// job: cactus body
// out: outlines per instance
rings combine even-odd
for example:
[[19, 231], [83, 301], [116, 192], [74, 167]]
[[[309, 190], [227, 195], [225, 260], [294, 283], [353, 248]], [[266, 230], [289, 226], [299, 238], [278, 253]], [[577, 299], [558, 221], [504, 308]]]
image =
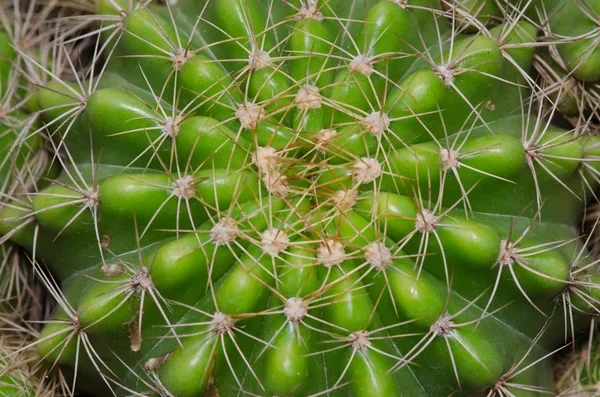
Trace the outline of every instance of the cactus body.
[[[62, 286], [52, 288], [59, 305], [37, 340], [37, 352], [46, 360], [77, 372], [81, 388], [97, 395], [202, 396], [206, 394], [276, 396], [432, 396], [489, 394], [531, 396], [553, 387], [549, 360], [538, 361], [586, 322], [597, 301], [587, 254], [578, 239], [578, 216], [597, 185], [596, 137], [552, 125], [542, 106], [538, 112], [530, 98], [536, 27], [525, 19], [515, 22], [489, 1], [456, 8], [428, 1], [283, 2], [252, 0], [181, 1], [172, 6], [101, 0], [96, 7], [104, 21], [95, 48], [96, 71], [70, 82], [55, 79], [40, 91], [36, 101], [63, 172], [25, 202], [16, 200], [0, 209], [0, 232], [47, 264]], [[484, 10], [473, 20], [469, 13], [475, 6]], [[479, 20], [479, 32], [467, 27]]]

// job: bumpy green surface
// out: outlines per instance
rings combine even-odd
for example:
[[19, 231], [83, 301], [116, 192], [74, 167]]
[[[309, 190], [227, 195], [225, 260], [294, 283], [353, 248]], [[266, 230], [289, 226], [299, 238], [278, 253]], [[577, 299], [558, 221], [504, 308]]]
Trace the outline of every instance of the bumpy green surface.
[[568, 1], [562, 0], [534, 0], [526, 2], [515, 0], [504, 1], [488, 0], [440, 0], [446, 7], [454, 10], [463, 29], [479, 31], [483, 24], [501, 21], [505, 14], [511, 15], [515, 18], [524, 17], [530, 21], [540, 25], [543, 32], [543, 39], [556, 49], [570, 75], [583, 82], [592, 83], [600, 81], [600, 2], [593, 0]]
[[559, 2], [557, 7], [548, 11], [548, 16], [552, 33], [564, 39], [565, 43], [557, 46], [559, 53], [575, 77], [583, 81], [590, 82], [600, 80], [600, 49], [598, 45], [600, 40], [599, 30], [600, 16], [600, 3], [596, 1], [583, 1], [581, 2]]
[[181, 1], [174, 7], [152, 5], [133, 9], [125, 2], [103, 1], [97, 6], [104, 19], [96, 53], [108, 62], [96, 64], [96, 76], [69, 83], [54, 81], [41, 93], [38, 101], [64, 173], [28, 203], [15, 202], [0, 209], [0, 231], [44, 261], [61, 281], [62, 291], [53, 289], [60, 306], [39, 337], [38, 351], [47, 361], [78, 369], [78, 384], [96, 394], [183, 396], [229, 395], [435, 396], [510, 393], [527, 397], [552, 388], [548, 360], [529, 365], [565, 342], [597, 299], [584, 271], [575, 272], [589, 262], [576, 240], [579, 215], [595, 185], [597, 138], [553, 127], [530, 104], [529, 78], [537, 29], [527, 21], [507, 21], [473, 35], [456, 33], [445, 5], [427, 1], [331, 1], [319, 4], [252, 0]]
[[548, 47], [540, 52], [534, 63], [535, 68], [541, 77], [539, 83], [545, 93], [546, 99], [556, 104], [558, 111], [574, 125], [588, 124], [593, 129], [593, 124], [598, 118], [600, 106], [600, 75], [599, 71], [600, 59], [600, 1], [564, 2], [560, 1], [542, 2], [532, 2], [529, 14], [535, 20], [548, 20], [546, 31]]

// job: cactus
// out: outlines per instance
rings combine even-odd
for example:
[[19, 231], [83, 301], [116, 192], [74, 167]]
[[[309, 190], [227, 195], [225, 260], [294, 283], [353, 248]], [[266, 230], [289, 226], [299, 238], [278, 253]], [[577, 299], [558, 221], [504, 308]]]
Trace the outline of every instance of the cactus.
[[540, 84], [544, 91], [546, 99], [554, 103], [559, 111], [571, 125], [595, 130], [598, 118], [599, 96], [598, 81], [600, 77], [597, 66], [600, 61], [600, 51], [598, 45], [600, 39], [598, 27], [600, 26], [600, 5], [596, 2], [550, 2], [545, 3], [539, 2], [531, 7], [531, 14], [537, 15], [543, 25], [545, 39], [548, 43], [547, 49], [537, 56], [533, 65], [542, 78]]
[[[39, 189], [45, 183], [41, 179], [42, 175], [53, 176], [49, 153], [43, 149], [44, 137], [40, 130], [39, 115], [35, 114], [37, 88], [34, 87], [48, 83], [44, 73], [40, 73], [28, 59], [34, 58], [45, 66], [52, 68], [47, 63], [50, 58], [48, 53], [51, 49], [47, 34], [43, 34], [39, 31], [47, 22], [44, 15], [54, 7], [40, 7], [38, 12], [35, 1], [26, 8], [18, 0], [12, 9], [2, 11], [0, 36], [0, 208], [14, 200], [25, 201], [28, 192]], [[7, 243], [5, 237], [0, 239], [0, 316], [8, 315], [11, 321], [42, 319], [39, 285], [34, 282], [34, 276], [27, 259], [18, 246]], [[59, 170], [54, 169], [54, 175]]]
[[[70, 51], [52, 55], [54, 35], [61, 36], [66, 31], [53, 18], [65, 9], [52, 2], [43, 4], [34, 0], [25, 2], [17, 1], [3, 2], [0, 15], [0, 208], [10, 205], [11, 200], [24, 203], [31, 199], [30, 194], [44, 187], [47, 183], [46, 178], [54, 179], [58, 174], [58, 168], [52, 164], [50, 154], [44, 146], [46, 140], [39, 115], [37, 101], [38, 88], [49, 82], [49, 70], [55, 76], [62, 76], [61, 62], [66, 61], [64, 57], [73, 55]], [[36, 350], [34, 342], [38, 337], [42, 321], [47, 318], [52, 309], [52, 300], [46, 299], [44, 284], [40, 281], [39, 268], [32, 267], [30, 258], [17, 246], [7, 241], [8, 235], [0, 237], [0, 395], [31, 397], [37, 396], [54, 397], [65, 395], [66, 383], [61, 371], [52, 369], [44, 364]]]
[[226, 396], [346, 396], [536, 395], [552, 390], [551, 356], [598, 311], [595, 265], [578, 233], [580, 213], [598, 186], [597, 138], [579, 129], [565, 130], [550, 123], [555, 111], [531, 74], [537, 35], [547, 24], [526, 17], [518, 4], [474, 13], [474, 5], [424, 0], [335, 1], [185, 0], [155, 4], [117, 0], [98, 0], [95, 28], [79, 38], [93, 41], [90, 67], [80, 71], [72, 61], [73, 79], [62, 78], [29, 55], [23, 55], [50, 80], [35, 96], [43, 125], [27, 136], [38, 137], [45, 131], [62, 173], [25, 201], [17, 198], [0, 208], [0, 233], [29, 252], [36, 270], [45, 262], [57, 280], [38, 270], [57, 306], [33, 346], [45, 361], [73, 373], [71, 386], [95, 395]]

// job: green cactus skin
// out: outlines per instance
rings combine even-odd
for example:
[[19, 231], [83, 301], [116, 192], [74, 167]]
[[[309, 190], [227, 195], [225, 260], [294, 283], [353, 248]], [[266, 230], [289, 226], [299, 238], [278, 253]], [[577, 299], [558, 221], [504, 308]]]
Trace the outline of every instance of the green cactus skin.
[[52, 81], [38, 94], [38, 104], [63, 172], [28, 202], [15, 201], [0, 209], [0, 233], [36, 255], [60, 281], [61, 289], [46, 279], [58, 305], [35, 345], [41, 358], [76, 372], [79, 387], [96, 395], [202, 396], [217, 389], [219, 396], [349, 396], [537, 395], [553, 386], [549, 360], [542, 360], [584, 324], [600, 296], [586, 267], [591, 261], [577, 236], [579, 214], [596, 186], [598, 138], [553, 126], [527, 102], [536, 28], [527, 21], [502, 22], [478, 35], [454, 33], [444, 5], [427, 1], [285, 2], [254, 0], [182, 0], [175, 6], [155, 5], [131, 7], [130, 2], [101, 0], [97, 8], [105, 20], [95, 54], [107, 61], [90, 80]]
[[554, 34], [568, 38], [573, 37], [578, 38], [571, 42], [557, 47], [561, 56], [575, 77], [583, 81], [590, 82], [600, 80], [600, 52], [599, 39], [600, 5], [597, 1], [579, 3], [573, 2], [565, 2], [558, 7], [556, 13], [552, 16], [551, 23], [551, 28]]
[[499, 24], [502, 21], [503, 13], [500, 5], [506, 6], [506, 4], [492, 0], [461, 0], [455, 1], [441, 0], [442, 6], [454, 14], [454, 23], [457, 23], [459, 28], [471, 33], [479, 31], [482, 26]]
[[573, 127], [585, 124], [586, 128], [595, 129], [594, 124], [598, 118], [599, 99], [599, 85], [600, 76], [598, 69], [600, 58], [599, 42], [600, 4], [596, 1], [566, 2], [553, 0], [546, 2], [532, 2], [526, 13], [535, 20], [547, 25], [547, 30], [545, 39], [549, 42], [547, 48], [539, 52], [534, 61], [534, 66], [540, 77], [538, 83], [544, 92], [540, 100], [550, 102], [549, 106], [554, 107]]
[[[562, 59], [573, 76], [582, 81], [590, 83], [600, 79], [599, 65], [600, 59], [600, 49], [599, 42], [600, 4], [594, 0], [573, 1], [555, 0], [534, 0], [528, 4], [525, 14], [532, 20], [547, 26], [547, 39], [556, 47]], [[511, 0], [507, 9], [518, 7], [519, 1]]]

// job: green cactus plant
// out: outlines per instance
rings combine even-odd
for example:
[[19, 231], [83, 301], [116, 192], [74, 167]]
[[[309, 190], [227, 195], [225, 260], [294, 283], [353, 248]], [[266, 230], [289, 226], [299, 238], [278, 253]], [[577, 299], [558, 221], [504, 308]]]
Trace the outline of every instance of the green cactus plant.
[[600, 5], [594, 1], [569, 2], [551, 1], [549, 2], [533, 2], [528, 13], [542, 24], [544, 35], [543, 39], [548, 43], [547, 49], [535, 57], [534, 66], [542, 79], [539, 83], [545, 94], [542, 99], [551, 101], [557, 106], [557, 110], [573, 125], [582, 128], [596, 129], [599, 103], [598, 84], [600, 77], [597, 66], [600, 59], [600, 29]]
[[593, 1], [571, 2], [563, 2], [559, 1], [544, 14], [550, 33], [558, 40], [557, 49], [568, 68], [577, 79], [587, 82], [592, 82], [600, 80], [600, 74], [599, 70], [600, 62], [600, 3]]
[[[27, 9], [21, 10], [19, 1], [14, 3], [15, 10], [3, 10], [0, 25], [0, 207], [6, 205], [12, 200], [26, 200], [25, 196], [29, 191], [36, 190], [45, 184], [40, 179], [50, 168], [50, 154], [43, 149], [44, 137], [38, 130], [40, 126], [39, 115], [32, 113], [35, 108], [36, 85], [44, 85], [47, 81], [46, 76], [29, 62], [27, 58], [32, 57], [49, 68], [47, 64], [49, 48], [48, 36], [37, 30], [46, 23], [43, 11], [49, 8], [40, 8], [40, 15], [35, 12], [35, 1]], [[41, 306], [40, 302], [34, 302], [38, 297], [33, 280], [33, 273], [28, 266], [23, 266], [24, 258], [18, 246], [6, 243], [3, 238], [0, 247], [0, 305], [10, 308], [10, 315], [14, 318], [42, 320], [39, 314], [32, 314], [31, 310], [39, 311]], [[2, 309], [3, 314], [9, 311]]]
[[[46, 73], [51, 71], [54, 77], [62, 76], [60, 62], [65, 61], [64, 57], [72, 55], [71, 51], [51, 54], [54, 48], [51, 42], [55, 35], [61, 35], [74, 27], [65, 29], [52, 18], [64, 10], [54, 2], [18, 1], [3, 2], [0, 11], [0, 207], [9, 206], [11, 201], [24, 203], [31, 199], [30, 194], [47, 185], [47, 179], [56, 178], [59, 169], [52, 164], [50, 154], [44, 147], [46, 137], [42, 132], [37, 103], [38, 88], [48, 83], [50, 76]], [[55, 397], [64, 395], [66, 383], [61, 371], [53, 371], [41, 361], [33, 343], [38, 336], [41, 324], [52, 310], [52, 301], [45, 298], [45, 290], [28, 256], [17, 246], [0, 237], [0, 396]]]
[[[579, 130], [564, 130], [549, 123], [556, 108], [547, 108], [531, 72], [538, 27], [525, 19], [518, 5], [496, 9], [490, 28], [462, 8], [427, 0], [336, 1], [184, 0], [164, 5], [102, 0], [97, 3], [99, 26], [81, 38], [95, 37], [92, 66], [67, 82], [47, 71], [52, 80], [36, 96], [43, 125], [62, 173], [27, 202], [14, 200], [0, 209], [0, 234], [28, 250], [34, 264], [44, 261], [58, 280], [39, 272], [58, 306], [33, 345], [45, 360], [75, 373], [72, 386], [95, 394], [181, 396], [221, 395], [298, 396], [356, 396], [537, 395], [553, 388], [549, 354], [563, 346], [598, 308], [595, 265], [578, 235], [580, 212], [598, 185], [598, 138]], [[46, 70], [30, 56], [26, 59]]]
[[497, 24], [506, 13], [518, 14], [529, 21], [534, 21], [541, 31], [538, 46], [546, 47], [534, 60], [534, 68], [541, 78], [537, 83], [544, 92], [539, 99], [552, 102], [559, 112], [574, 126], [595, 129], [595, 122], [598, 118], [598, 82], [600, 78], [597, 67], [600, 60], [600, 4], [596, 1], [535, 0], [528, 2], [485, 0], [441, 1], [446, 8], [453, 10], [458, 26], [465, 31], [476, 32], [481, 30], [483, 26]]

